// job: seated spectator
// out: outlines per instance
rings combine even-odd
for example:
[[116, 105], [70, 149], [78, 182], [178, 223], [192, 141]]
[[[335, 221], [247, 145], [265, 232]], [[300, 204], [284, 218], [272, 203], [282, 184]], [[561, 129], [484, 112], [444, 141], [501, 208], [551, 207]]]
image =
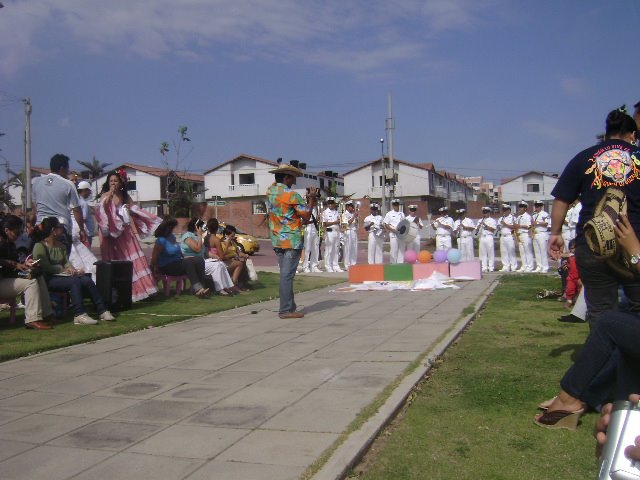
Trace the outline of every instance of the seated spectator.
[[207, 280], [205, 272], [203, 257], [196, 257], [184, 258], [181, 249], [173, 232], [177, 224], [177, 220], [172, 217], [166, 217], [154, 232], [156, 239], [150, 264], [153, 270], [161, 274], [173, 276], [178, 276], [185, 275], [190, 279], [192, 293], [198, 297], [203, 298], [207, 296], [210, 289], [205, 287]]
[[22, 231], [23, 223], [21, 219], [14, 215], [5, 215], [0, 225], [0, 286], [0, 297], [7, 298], [14, 298], [24, 293], [25, 303], [25, 327], [29, 329], [46, 330], [50, 329], [55, 322], [49, 298], [49, 293], [43, 275], [31, 279], [18, 277], [18, 272], [26, 272], [35, 267], [33, 261], [30, 257], [23, 263], [19, 262], [16, 248], [14, 243]]
[[243, 252], [237, 242], [236, 238], [237, 230], [233, 225], [226, 225], [223, 231], [223, 237], [220, 243], [222, 254], [222, 258], [225, 263], [234, 283], [239, 291], [249, 291], [249, 275], [247, 269], [246, 262], [248, 255]]
[[[187, 225], [187, 232], [183, 235], [181, 245], [182, 254], [185, 258], [192, 257], [206, 257], [206, 245], [205, 240], [209, 234], [205, 237], [204, 222], [197, 217], [193, 217]], [[233, 283], [224, 263], [217, 258], [205, 258], [205, 274], [211, 277], [215, 289], [221, 296], [227, 296], [232, 294]]]
[[[640, 351], [637, 347], [640, 341], [640, 323], [636, 314], [614, 311], [609, 311], [601, 314], [581, 350], [578, 358], [565, 374], [560, 383], [562, 389], [559, 394], [548, 403], [546, 412], [535, 416], [534, 420], [538, 425], [550, 428], [576, 428], [579, 418], [584, 412], [590, 385], [608, 368], [615, 367], [615, 385], [613, 393], [614, 400], [625, 400], [631, 393], [640, 391], [640, 371], [637, 367], [640, 356]], [[626, 216], [622, 215], [615, 229], [618, 245], [628, 252], [640, 252], [640, 242]], [[634, 264], [633, 268], [638, 270], [640, 264]]]
[[74, 314], [74, 325], [94, 325], [99, 322], [88, 315], [85, 309], [83, 299], [85, 291], [88, 294], [95, 308], [100, 320], [107, 321], [115, 320], [111, 312], [107, 309], [101, 296], [90, 275], [74, 267], [69, 260], [66, 247], [58, 238], [66, 232], [56, 217], [46, 217], [34, 232], [36, 242], [33, 249], [33, 258], [40, 261], [39, 265], [44, 274], [48, 289], [52, 292], [68, 292], [71, 298], [71, 308]]

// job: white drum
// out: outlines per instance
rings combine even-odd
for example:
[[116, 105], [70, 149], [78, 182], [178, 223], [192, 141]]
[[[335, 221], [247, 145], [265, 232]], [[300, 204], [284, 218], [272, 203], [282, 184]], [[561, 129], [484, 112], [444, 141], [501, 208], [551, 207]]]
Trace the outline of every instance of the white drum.
[[415, 239], [419, 232], [418, 226], [417, 224], [406, 219], [402, 219], [398, 224], [396, 228], [398, 239], [402, 240], [407, 244], [411, 243]]

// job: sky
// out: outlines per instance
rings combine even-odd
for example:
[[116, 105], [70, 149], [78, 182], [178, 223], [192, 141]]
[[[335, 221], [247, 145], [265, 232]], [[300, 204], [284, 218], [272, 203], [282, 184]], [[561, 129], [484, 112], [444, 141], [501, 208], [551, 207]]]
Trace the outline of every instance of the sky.
[[[30, 98], [32, 165], [47, 167], [51, 155], [65, 152], [72, 160], [71, 167], [81, 169], [77, 162], [95, 159], [116, 166], [126, 162], [162, 167], [161, 142], [169, 142], [168, 166], [200, 174], [241, 154], [306, 162], [309, 170], [345, 172], [379, 157], [389, 144], [385, 127], [391, 93], [394, 119], [393, 157], [410, 162], [432, 162], [438, 169], [497, 181], [533, 170], [559, 173], [575, 154], [594, 143], [596, 135], [603, 132], [606, 113], [624, 103], [631, 107], [640, 100], [640, 0], [323, 0], [2, 0], [0, 11], [0, 134], [0, 179], [5, 179], [3, 162], [16, 172], [24, 169], [25, 98]], [[178, 127], [187, 125], [189, 142], [178, 142]]]

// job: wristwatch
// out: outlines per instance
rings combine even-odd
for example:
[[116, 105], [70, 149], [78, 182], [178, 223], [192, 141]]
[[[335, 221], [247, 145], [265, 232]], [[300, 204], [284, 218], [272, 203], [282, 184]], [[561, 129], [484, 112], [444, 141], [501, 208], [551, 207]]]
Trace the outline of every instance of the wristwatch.
[[637, 265], [640, 261], [640, 253], [638, 254], [632, 254], [630, 258], [630, 263], [633, 265]]

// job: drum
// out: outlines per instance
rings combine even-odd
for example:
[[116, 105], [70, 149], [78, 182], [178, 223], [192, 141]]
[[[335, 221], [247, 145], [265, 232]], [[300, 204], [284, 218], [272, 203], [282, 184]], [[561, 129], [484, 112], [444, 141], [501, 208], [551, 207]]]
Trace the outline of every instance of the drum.
[[411, 243], [415, 239], [419, 232], [418, 226], [413, 222], [406, 219], [402, 219], [398, 224], [396, 228], [398, 238], [406, 243]]

